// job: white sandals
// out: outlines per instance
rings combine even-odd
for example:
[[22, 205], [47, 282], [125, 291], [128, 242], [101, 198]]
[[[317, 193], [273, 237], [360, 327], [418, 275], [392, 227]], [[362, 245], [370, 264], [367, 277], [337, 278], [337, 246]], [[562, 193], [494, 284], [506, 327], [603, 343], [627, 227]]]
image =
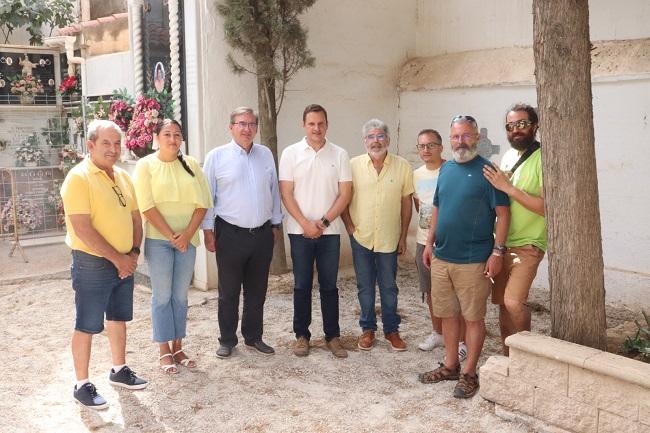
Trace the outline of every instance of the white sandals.
[[[178, 370], [176, 364], [172, 362], [171, 364], [162, 364], [160, 365], [160, 369], [166, 374], [177, 374]], [[171, 357], [173, 362], [174, 361], [174, 357], [171, 353], [167, 353], [167, 354], [162, 355], [159, 357], [159, 361], [167, 357]]]
[[181, 349], [173, 353], [173, 359], [181, 365], [187, 368], [196, 368], [196, 362], [190, 358], [185, 354], [186, 358], [179, 360], [176, 359], [176, 355], [180, 353], [184, 353], [183, 349]]

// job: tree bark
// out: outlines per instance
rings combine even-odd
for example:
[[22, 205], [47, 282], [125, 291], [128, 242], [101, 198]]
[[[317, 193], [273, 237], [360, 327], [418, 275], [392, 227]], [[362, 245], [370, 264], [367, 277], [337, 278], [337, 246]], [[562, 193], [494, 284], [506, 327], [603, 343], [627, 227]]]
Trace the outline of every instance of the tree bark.
[[534, 28], [534, 49], [537, 98], [539, 111], [544, 177], [544, 192], [549, 244], [548, 250], [551, 297], [551, 321], [553, 337], [604, 350], [606, 346], [605, 292], [604, 285], [601, 231], [595, 153], [590, 69], [591, 65], [587, 0], [533, 0]]
[[[276, 98], [275, 91], [275, 80], [272, 78], [265, 78], [258, 76], [257, 82], [258, 96], [258, 105], [261, 143], [267, 146], [272, 151], [277, 173], [278, 167], [277, 134], [276, 128], [277, 124]], [[277, 275], [288, 272], [286, 256], [286, 251], [284, 241], [284, 229], [281, 230], [282, 235], [275, 245], [273, 252], [273, 257], [270, 270], [270, 274]]]

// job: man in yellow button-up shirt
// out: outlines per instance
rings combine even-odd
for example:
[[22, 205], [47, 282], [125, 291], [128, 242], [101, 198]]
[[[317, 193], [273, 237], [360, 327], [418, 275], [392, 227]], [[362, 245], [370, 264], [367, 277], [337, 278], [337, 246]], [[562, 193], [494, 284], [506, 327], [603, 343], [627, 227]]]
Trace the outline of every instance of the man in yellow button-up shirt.
[[397, 301], [398, 289], [396, 284], [397, 256], [406, 252], [406, 238], [411, 216], [411, 196], [414, 191], [411, 166], [404, 158], [388, 153], [390, 141], [388, 126], [381, 120], [371, 119], [362, 127], [362, 135], [367, 153], [351, 159], [353, 186], [353, 196], [348, 209], [342, 216], [350, 236], [361, 311], [360, 324], [363, 332], [358, 341], [358, 347], [363, 350], [370, 350], [374, 344], [377, 326], [375, 312], [375, 283], [379, 285], [382, 314], [383, 332], [394, 351], [406, 351], [406, 345], [399, 336], [400, 317], [397, 313]]

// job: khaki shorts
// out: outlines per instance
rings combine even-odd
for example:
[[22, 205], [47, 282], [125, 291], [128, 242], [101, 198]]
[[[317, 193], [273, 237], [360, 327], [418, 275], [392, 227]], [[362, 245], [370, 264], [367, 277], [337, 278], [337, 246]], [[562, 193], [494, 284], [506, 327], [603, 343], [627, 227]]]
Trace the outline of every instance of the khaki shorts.
[[530, 289], [537, 272], [538, 267], [544, 256], [544, 251], [532, 245], [524, 245], [526, 246], [508, 248], [504, 257], [503, 267], [500, 273], [494, 278], [495, 282], [492, 292], [492, 303], [503, 305], [505, 299], [509, 299], [524, 303], [527, 301]]
[[469, 264], [457, 264], [444, 261], [433, 256], [431, 264], [431, 289], [433, 313], [435, 317], [448, 318], [461, 314], [468, 321], [477, 321], [485, 318], [487, 299], [491, 290], [491, 281], [484, 276], [485, 263]]

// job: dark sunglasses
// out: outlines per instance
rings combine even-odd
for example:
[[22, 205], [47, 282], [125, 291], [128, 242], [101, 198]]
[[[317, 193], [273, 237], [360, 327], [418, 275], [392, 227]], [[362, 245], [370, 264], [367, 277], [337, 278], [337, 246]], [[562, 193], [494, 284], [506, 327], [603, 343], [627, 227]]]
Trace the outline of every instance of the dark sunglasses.
[[117, 197], [119, 202], [122, 207], [126, 207], [127, 204], [125, 198], [122, 193], [119, 187], [119, 186], [116, 185], [112, 187], [112, 188]]
[[456, 115], [456, 116], [452, 118], [451, 123], [452, 126], [454, 123], [463, 122], [468, 122], [472, 124], [476, 127], [477, 123], [476, 119], [472, 116], [468, 115]]
[[511, 132], [515, 129], [521, 130], [530, 127], [533, 123], [532, 121], [523, 119], [522, 120], [510, 122], [506, 123], [505, 126], [506, 131]]

